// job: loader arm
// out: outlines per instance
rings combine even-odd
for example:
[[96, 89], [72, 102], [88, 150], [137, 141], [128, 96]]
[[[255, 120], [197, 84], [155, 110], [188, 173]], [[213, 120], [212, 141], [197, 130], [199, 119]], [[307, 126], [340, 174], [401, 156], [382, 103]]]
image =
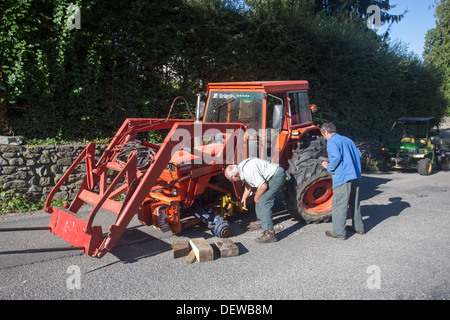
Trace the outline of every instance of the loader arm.
[[[190, 137], [194, 137], [194, 128], [192, 124], [176, 123], [172, 128], [155, 157], [154, 161], [143, 177], [140, 180], [129, 201], [125, 204], [115, 223], [110, 226], [110, 231], [100, 247], [95, 254], [99, 259], [112, 249], [117, 242], [144, 200], [149, 193], [164, 169], [169, 162], [174, 153], [183, 149], [184, 145], [177, 140], [175, 141], [172, 139], [178, 130], [185, 130], [190, 133]], [[239, 124], [202, 124], [202, 136], [209, 128], [217, 129], [225, 133], [227, 129], [238, 129], [242, 126]], [[203, 158], [209, 156], [202, 154]], [[226, 155], [222, 154], [223, 158]]]
[[[212, 129], [223, 133], [242, 132], [243, 124], [203, 124], [199, 127], [194, 127], [194, 123], [190, 120], [182, 121], [178, 120], [152, 119], [127, 119], [117, 133], [104, 153], [95, 165], [92, 160], [95, 155], [95, 144], [89, 144], [49, 194], [44, 210], [51, 213], [50, 231], [75, 246], [83, 247], [86, 254], [99, 258], [103, 257], [106, 253], [112, 250], [143, 202], [152, 190], [161, 174], [168, 164], [172, 157], [176, 152], [189, 150], [191, 154], [210, 164], [214, 164], [223, 161], [219, 164], [234, 163], [236, 156], [236, 143], [233, 135], [226, 140], [221, 150], [213, 155], [204, 152], [202, 148], [190, 146], [193, 135], [203, 134]], [[118, 167], [114, 161], [117, 157], [118, 147], [135, 139], [138, 132], [160, 129], [172, 128], [155, 155], [149, 167], [143, 170], [137, 168], [136, 154], [132, 152], [128, 157], [126, 164], [122, 167]], [[63, 183], [83, 159], [86, 159], [86, 176], [79, 192], [70, 205], [63, 208], [50, 207], [51, 200]], [[94, 224], [95, 216], [100, 209], [104, 209], [117, 215], [115, 223], [109, 226], [108, 234], [104, 237], [100, 226]], [[74, 215], [80, 208], [83, 203], [90, 203], [94, 207], [85, 221]], [[107, 187], [106, 178], [108, 168], [119, 172], [111, 184]], [[126, 192], [126, 196], [122, 203], [113, 199]], [[93, 192], [93, 186], [99, 184], [99, 193]], [[127, 178], [122, 186], [116, 187], [123, 178]]]

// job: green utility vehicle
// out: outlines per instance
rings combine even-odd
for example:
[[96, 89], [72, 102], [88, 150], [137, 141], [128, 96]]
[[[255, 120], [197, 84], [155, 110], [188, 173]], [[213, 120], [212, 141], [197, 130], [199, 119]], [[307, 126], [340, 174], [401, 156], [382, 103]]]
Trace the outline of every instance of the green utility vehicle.
[[420, 118], [412, 118], [402, 117], [395, 121], [381, 149], [381, 155], [378, 164], [379, 171], [386, 171], [392, 168], [407, 169], [416, 168], [419, 174], [424, 175], [428, 175], [432, 173], [433, 164], [436, 164], [437, 170], [447, 170], [449, 167], [449, 160], [450, 154], [446, 155], [447, 150], [442, 148], [438, 125], [434, 117]]

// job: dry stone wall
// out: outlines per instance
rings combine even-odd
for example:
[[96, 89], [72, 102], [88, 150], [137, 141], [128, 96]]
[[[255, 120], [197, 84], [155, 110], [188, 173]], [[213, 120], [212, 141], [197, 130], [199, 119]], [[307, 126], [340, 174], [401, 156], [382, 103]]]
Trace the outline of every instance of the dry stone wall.
[[[86, 145], [37, 145], [33, 146], [23, 145], [0, 145], [0, 190], [5, 191], [12, 192], [20, 196], [24, 195], [27, 199], [35, 201], [45, 200], [51, 190], [74, 161], [83, 150]], [[61, 188], [59, 192], [55, 195], [55, 199], [67, 200], [73, 198], [81, 185], [84, 177], [85, 168], [84, 163], [81, 163]], [[97, 145], [96, 150], [97, 157], [106, 149], [106, 145]]]
[[362, 154], [361, 162], [364, 164], [372, 164], [376, 163], [379, 159], [381, 151], [382, 143], [376, 142], [355, 142], [355, 144], [361, 152]]

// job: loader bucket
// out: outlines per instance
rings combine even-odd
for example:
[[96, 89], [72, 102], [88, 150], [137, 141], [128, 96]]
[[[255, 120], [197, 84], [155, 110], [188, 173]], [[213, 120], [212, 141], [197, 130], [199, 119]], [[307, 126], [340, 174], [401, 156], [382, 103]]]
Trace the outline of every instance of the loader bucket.
[[86, 222], [61, 208], [52, 207], [51, 209], [50, 232], [56, 235], [76, 247], [84, 247], [84, 253], [93, 256], [97, 248], [99, 248], [103, 240], [102, 228], [99, 226], [93, 226], [87, 234], [86, 229]]

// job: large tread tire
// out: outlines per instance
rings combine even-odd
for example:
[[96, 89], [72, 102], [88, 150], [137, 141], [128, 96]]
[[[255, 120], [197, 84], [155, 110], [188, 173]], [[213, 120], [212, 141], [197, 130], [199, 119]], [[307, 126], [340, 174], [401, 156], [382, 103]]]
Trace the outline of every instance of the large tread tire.
[[297, 148], [293, 151], [293, 155], [289, 162], [289, 166], [287, 173], [290, 178], [286, 186], [285, 201], [285, 205], [287, 209], [293, 217], [306, 223], [317, 223], [327, 221], [331, 216], [332, 186], [331, 175], [320, 165], [326, 155], [326, 146], [324, 138], [316, 136], [302, 143], [298, 143]]

